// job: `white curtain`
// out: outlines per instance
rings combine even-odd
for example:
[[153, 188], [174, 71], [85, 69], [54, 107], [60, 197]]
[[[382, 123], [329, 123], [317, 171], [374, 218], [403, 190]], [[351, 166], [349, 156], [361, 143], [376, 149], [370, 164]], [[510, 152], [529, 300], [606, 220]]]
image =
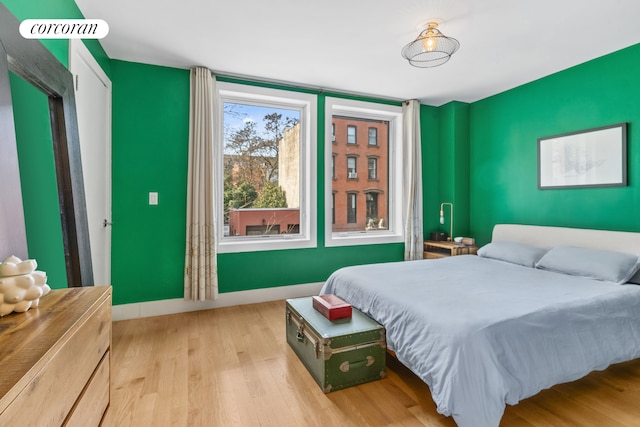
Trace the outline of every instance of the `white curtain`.
[[196, 67], [191, 70], [189, 148], [187, 204], [187, 228], [184, 285], [184, 298], [188, 300], [207, 300], [217, 298], [218, 290], [215, 232], [215, 213], [213, 195], [214, 158], [213, 149], [215, 80], [208, 68]]
[[405, 238], [405, 249], [404, 256], [405, 260], [423, 259], [423, 234], [422, 189], [421, 149], [420, 126], [420, 103], [416, 100], [403, 101], [403, 196], [405, 204], [403, 221]]

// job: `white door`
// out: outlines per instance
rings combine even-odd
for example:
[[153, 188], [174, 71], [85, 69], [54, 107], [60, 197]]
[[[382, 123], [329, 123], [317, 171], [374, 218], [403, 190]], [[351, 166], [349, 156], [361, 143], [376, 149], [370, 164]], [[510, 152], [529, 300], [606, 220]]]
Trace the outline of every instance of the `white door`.
[[111, 253], [111, 82], [107, 76], [81, 40], [73, 39], [70, 41], [69, 58], [69, 70], [73, 74], [84, 183], [92, 263], [95, 285], [110, 285]]

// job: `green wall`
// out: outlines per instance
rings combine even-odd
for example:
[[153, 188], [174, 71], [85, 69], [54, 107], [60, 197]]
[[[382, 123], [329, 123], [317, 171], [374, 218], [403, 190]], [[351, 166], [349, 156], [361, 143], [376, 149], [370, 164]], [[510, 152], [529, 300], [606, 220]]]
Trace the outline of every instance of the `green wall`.
[[[113, 206], [112, 267], [113, 301], [118, 304], [182, 297], [186, 219], [186, 182], [188, 146], [189, 71], [114, 60], [112, 64], [113, 94]], [[329, 248], [324, 247], [324, 199], [323, 195], [324, 147], [324, 126], [318, 126], [318, 248], [218, 254], [219, 289], [220, 293], [323, 281], [336, 269], [346, 265], [396, 261], [403, 259], [403, 244], [377, 245]], [[318, 122], [324, 122], [324, 98], [335, 94], [318, 94]], [[159, 191], [159, 205], [148, 206], [148, 191]], [[241, 83], [295, 90], [300, 89], [243, 81]]]
[[[189, 71], [114, 60], [112, 64], [113, 104], [112, 165], [112, 279], [114, 303], [168, 299], [182, 296], [182, 271], [184, 265], [189, 106]], [[148, 195], [150, 191], [159, 192], [159, 205], [148, 205]]]
[[[469, 104], [454, 101], [439, 107], [439, 162], [438, 166], [439, 178], [439, 194], [437, 212], [431, 211], [427, 214], [432, 215], [439, 213], [440, 202], [450, 202], [454, 205], [453, 237], [469, 235], [470, 208], [469, 203], [470, 162], [469, 149]], [[438, 224], [438, 229], [450, 233], [450, 207], [444, 206], [445, 225]]]
[[440, 109], [432, 106], [421, 105], [420, 111], [422, 152], [423, 197], [423, 231], [427, 239], [431, 231], [444, 230], [439, 223], [439, 206], [442, 200], [441, 191], [440, 167], [441, 157], [440, 148], [442, 144], [440, 142]]
[[[67, 286], [67, 281], [57, 189], [48, 103], [47, 97], [25, 81], [11, 73], [10, 79], [24, 207], [29, 257], [38, 260], [39, 269], [46, 272], [48, 276], [48, 284], [53, 288], [62, 288]], [[36, 1], [6, 0], [2, 3], [20, 20], [32, 18], [84, 18], [73, 0], [42, 0]], [[68, 40], [42, 40], [44, 44], [61, 63], [68, 65]], [[85, 42], [106, 73], [110, 75], [110, 60], [96, 39]]]
[[[470, 107], [470, 144], [471, 164], [470, 191], [471, 233], [482, 243], [488, 242], [493, 225], [497, 223], [518, 223], [633, 231], [640, 231], [640, 138], [635, 128], [640, 121], [640, 46], [636, 45], [474, 103]], [[537, 185], [537, 138], [612, 124], [628, 121], [628, 187], [538, 190]]]
[[[638, 189], [640, 150], [633, 130], [640, 117], [640, 44], [471, 104], [452, 102], [441, 107], [421, 106], [424, 213], [424, 231], [448, 230], [448, 224], [441, 226], [438, 221], [439, 203], [452, 200], [455, 205], [454, 233], [474, 236], [481, 245], [488, 241], [494, 223], [511, 222], [640, 231], [640, 193]], [[182, 297], [184, 250], [189, 93], [189, 71], [108, 59], [98, 41], [84, 41], [113, 82], [113, 205], [112, 280], [115, 304]], [[45, 97], [20, 79], [11, 76], [30, 254], [40, 262], [40, 268], [48, 273], [51, 287], [67, 286], [53, 168], [53, 156]], [[318, 248], [218, 255], [220, 292], [227, 292], [322, 281], [337, 268], [348, 265], [401, 260], [403, 244], [324, 248], [323, 146], [324, 126], [318, 126]], [[537, 190], [537, 138], [620, 122], [629, 122], [629, 186], [617, 188]], [[73, 0], [4, 0], [4, 4], [20, 19], [32, 18], [82, 18]], [[65, 65], [68, 61], [68, 42], [63, 40], [44, 40], [44, 45]], [[319, 123], [324, 121], [324, 97], [345, 95], [318, 93]], [[148, 206], [149, 191], [159, 192], [159, 206]]]
[[[438, 221], [439, 203], [452, 200], [455, 205], [454, 234], [475, 236], [479, 244], [488, 243], [494, 223], [506, 222], [633, 230], [638, 230], [638, 192], [635, 186], [639, 172], [629, 167], [629, 187], [573, 190], [537, 190], [537, 137], [625, 121], [630, 122], [629, 165], [639, 160], [632, 125], [638, 115], [640, 83], [633, 81], [640, 70], [640, 47], [636, 46], [471, 104], [452, 102], [440, 107], [421, 106], [421, 117], [423, 165], [424, 225], [425, 234], [438, 229], [448, 231], [448, 224], [441, 226]], [[185, 200], [188, 128], [187, 130], [189, 71], [112, 60], [114, 88], [114, 170], [113, 203], [114, 214], [112, 274], [115, 304], [181, 297], [185, 224]], [[322, 281], [336, 269], [348, 265], [401, 260], [403, 251], [402, 244], [333, 248], [324, 248], [323, 152], [324, 126], [318, 126], [318, 248], [308, 249], [220, 254], [218, 260], [220, 293]], [[160, 192], [160, 205], [147, 206], [148, 191]], [[324, 93], [318, 95], [319, 123], [324, 119]], [[262, 83], [242, 82], [270, 87], [282, 87]]]

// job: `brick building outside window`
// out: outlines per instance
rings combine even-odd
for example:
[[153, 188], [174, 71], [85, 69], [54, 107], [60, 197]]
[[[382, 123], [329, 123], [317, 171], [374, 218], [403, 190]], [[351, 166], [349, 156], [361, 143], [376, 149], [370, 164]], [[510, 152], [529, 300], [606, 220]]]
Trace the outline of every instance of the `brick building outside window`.
[[389, 121], [367, 119], [333, 115], [332, 120], [332, 172], [333, 232], [348, 232], [374, 230], [386, 230], [388, 226], [388, 191]]

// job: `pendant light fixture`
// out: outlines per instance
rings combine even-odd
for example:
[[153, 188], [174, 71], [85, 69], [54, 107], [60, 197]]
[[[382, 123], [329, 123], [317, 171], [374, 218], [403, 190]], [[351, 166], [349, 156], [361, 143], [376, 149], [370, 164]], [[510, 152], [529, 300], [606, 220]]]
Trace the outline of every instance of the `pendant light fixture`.
[[443, 64], [449, 60], [452, 55], [456, 52], [461, 44], [454, 38], [446, 36], [437, 29], [438, 23], [434, 21], [427, 23], [425, 30], [424, 28], [416, 39], [409, 43], [403, 48], [401, 53], [404, 58], [408, 60], [410, 64], [416, 67], [425, 68], [438, 66]]

